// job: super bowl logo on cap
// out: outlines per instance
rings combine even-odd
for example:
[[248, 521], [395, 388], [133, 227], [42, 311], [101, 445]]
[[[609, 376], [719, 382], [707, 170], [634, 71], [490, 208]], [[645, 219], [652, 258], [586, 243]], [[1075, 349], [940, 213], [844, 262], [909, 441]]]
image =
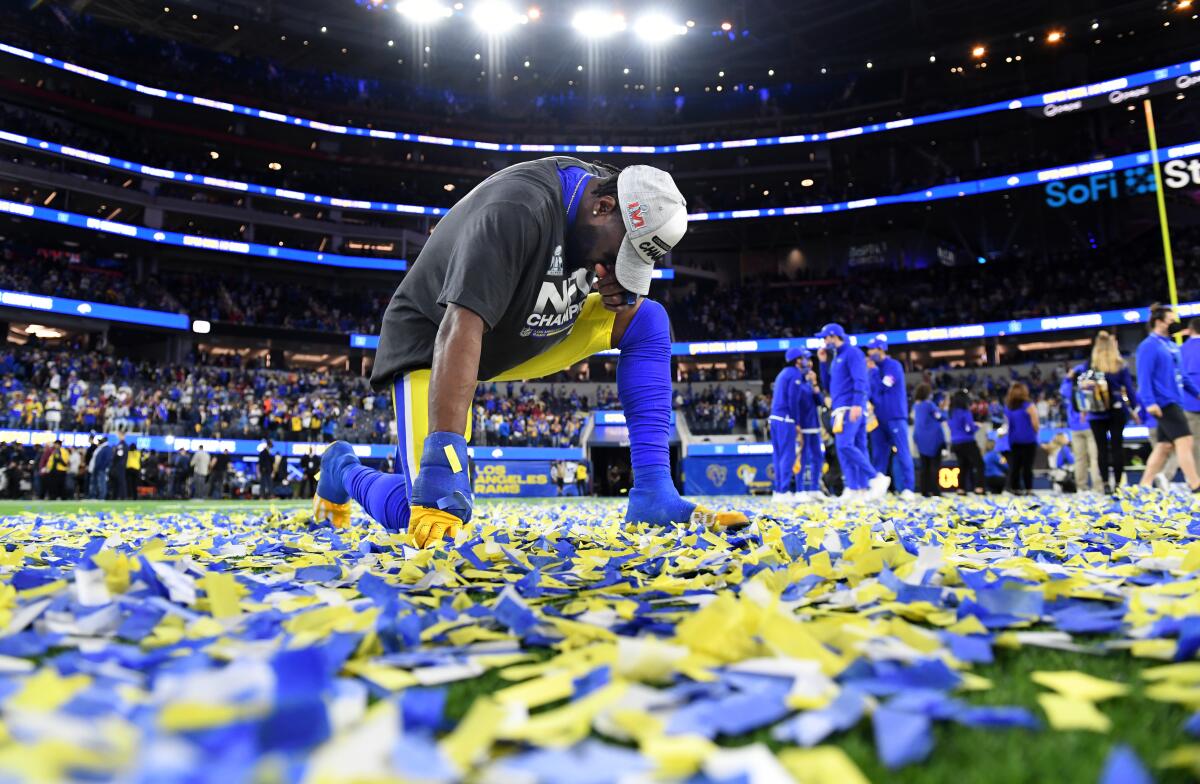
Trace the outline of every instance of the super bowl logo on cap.
[[628, 204], [628, 211], [630, 223], [634, 230], [644, 228], [646, 221], [645, 213], [646, 209], [639, 201], [633, 201]]

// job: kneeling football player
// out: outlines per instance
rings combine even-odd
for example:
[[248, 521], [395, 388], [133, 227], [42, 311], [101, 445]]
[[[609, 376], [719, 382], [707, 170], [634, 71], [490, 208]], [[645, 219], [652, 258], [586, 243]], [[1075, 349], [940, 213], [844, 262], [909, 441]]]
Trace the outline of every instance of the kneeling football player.
[[393, 531], [409, 531], [419, 547], [452, 538], [473, 513], [473, 495], [467, 461], [471, 403], [478, 382], [540, 378], [559, 372], [601, 351], [618, 348], [617, 385], [629, 432], [633, 478], [625, 520], [663, 525], [699, 522], [713, 527], [745, 524], [744, 514], [715, 512], [681, 499], [671, 477], [668, 445], [672, 400], [669, 320], [663, 305], [647, 298], [654, 264], [682, 240], [687, 228], [686, 202], [668, 173], [649, 166], [634, 166], [621, 171], [567, 157], [554, 157], [508, 166], [473, 189], [443, 217], [397, 290], [384, 316], [372, 380], [375, 388], [391, 388], [397, 422], [398, 456], [395, 475], [362, 466], [347, 443], [336, 442], [324, 451], [314, 509], [317, 519], [347, 525], [352, 498], [374, 519]]

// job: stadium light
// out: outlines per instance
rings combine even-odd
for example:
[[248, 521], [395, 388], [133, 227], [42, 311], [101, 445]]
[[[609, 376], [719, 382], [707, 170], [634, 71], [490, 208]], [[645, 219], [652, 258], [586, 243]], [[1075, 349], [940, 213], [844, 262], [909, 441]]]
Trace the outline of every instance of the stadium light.
[[471, 15], [472, 19], [481, 30], [493, 34], [503, 33], [520, 24], [525, 24], [530, 20], [527, 15], [518, 13], [510, 4], [501, 0], [486, 0], [474, 6]]
[[979, 59], [986, 55], [987, 51], [986, 47], [982, 45], [976, 45], [972, 50], [971, 54], [974, 58]]
[[619, 13], [594, 9], [588, 9], [576, 13], [572, 20], [572, 26], [584, 36], [588, 38], [605, 38], [626, 29], [626, 21], [624, 16]]
[[437, 0], [403, 0], [395, 6], [398, 13], [414, 23], [421, 24], [437, 22], [450, 16], [452, 12], [450, 8]]
[[675, 22], [661, 12], [650, 12], [640, 17], [634, 25], [634, 31], [639, 38], [648, 43], [663, 43], [675, 37], [685, 35], [688, 29], [685, 25]]

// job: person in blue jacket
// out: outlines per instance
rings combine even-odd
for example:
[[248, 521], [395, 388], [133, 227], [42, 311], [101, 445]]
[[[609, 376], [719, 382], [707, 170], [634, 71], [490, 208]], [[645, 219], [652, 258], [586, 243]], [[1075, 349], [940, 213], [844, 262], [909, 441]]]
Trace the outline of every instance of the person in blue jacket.
[[793, 407], [792, 414], [798, 432], [800, 459], [796, 483], [799, 494], [805, 499], [820, 495], [820, 484], [825, 458], [820, 419], [821, 393], [816, 374], [812, 369], [811, 354], [807, 349], [801, 349], [797, 364], [801, 372], [801, 377], [797, 379], [792, 400]]
[[1075, 397], [1075, 378], [1085, 370], [1085, 364], [1080, 364], [1069, 372], [1060, 385], [1060, 395], [1063, 401], [1071, 441], [1072, 451], [1075, 458], [1074, 475], [1077, 490], [1082, 492], [1088, 489], [1099, 491], [1102, 485], [1098, 465], [1097, 444], [1091, 428], [1088, 422], [1087, 413], [1078, 410]]
[[984, 494], [984, 470], [981, 452], [975, 437], [979, 427], [970, 410], [971, 399], [969, 393], [964, 390], [957, 390], [950, 396], [948, 422], [949, 426], [951, 447], [959, 466], [959, 493], [965, 493], [969, 487], [978, 495]]
[[[1188, 322], [1187, 337], [1180, 349], [1183, 373], [1195, 387], [1200, 388], [1200, 318], [1193, 318]], [[1193, 461], [1200, 473], [1200, 437], [1200, 403], [1200, 399], [1185, 397], [1183, 406], [1190, 431], [1193, 435]]]
[[823, 385], [831, 397], [833, 431], [837, 452], [847, 491], [847, 500], [881, 499], [890, 485], [890, 478], [876, 471], [867, 454], [866, 423], [866, 407], [868, 400], [868, 376], [865, 356], [861, 350], [851, 344], [842, 326], [834, 323], [824, 325], [818, 335], [826, 344], [819, 352]]
[[869, 369], [869, 392], [878, 425], [870, 434], [871, 455], [875, 471], [886, 474], [894, 450], [893, 487], [906, 499], [913, 498], [914, 472], [908, 425], [908, 408], [904, 369], [899, 361], [887, 355], [888, 344], [885, 337], [879, 336], [868, 342], [868, 354], [872, 365]]
[[1189, 487], [1195, 493], [1200, 493], [1200, 483], [1193, 454], [1193, 439], [1182, 405], [1185, 393], [1193, 398], [1200, 397], [1200, 389], [1183, 373], [1179, 347], [1169, 337], [1172, 332], [1177, 331], [1178, 318], [1172, 306], [1154, 304], [1150, 309], [1149, 325], [1150, 333], [1137, 349], [1138, 394], [1147, 411], [1157, 419], [1157, 442], [1148, 460], [1141, 481], [1143, 486], [1150, 486], [1173, 450]]
[[999, 447], [998, 439], [993, 439], [989, 433], [989, 448], [983, 459], [987, 488], [990, 494], [1001, 494], [1007, 485], [1008, 480], [1007, 467], [1007, 461]]
[[941, 466], [941, 455], [946, 443], [943, 425], [945, 418], [943, 412], [931, 398], [932, 392], [930, 385], [922, 382], [914, 391], [914, 438], [920, 459], [920, 465], [918, 489], [921, 495], [927, 497], [940, 495], [939, 475]]
[[776, 500], [785, 500], [792, 490], [794, 463], [796, 459], [797, 428], [793, 415], [794, 408], [793, 397], [799, 391], [797, 383], [801, 377], [799, 362], [802, 349], [793, 348], [785, 353], [786, 364], [776, 376], [773, 388], [770, 414], [768, 418], [770, 435], [773, 451], [774, 480], [773, 495]]
[[1017, 495], [1032, 495], [1033, 486], [1033, 468], [1038, 442], [1040, 424], [1035, 404], [1031, 400], [1028, 386], [1022, 382], [1015, 382], [1010, 387], [1006, 397], [1005, 412], [1007, 423], [1007, 431], [1010, 447], [1010, 489]]
[[1124, 428], [1131, 417], [1137, 422], [1136, 408], [1138, 398], [1132, 375], [1120, 353], [1116, 337], [1103, 329], [1096, 335], [1090, 359], [1081, 366], [1074, 381], [1081, 401], [1086, 404], [1088, 424], [1093, 433], [1098, 453], [1100, 474], [1105, 493], [1110, 494], [1113, 489], [1121, 485], [1125, 461], [1123, 438]]

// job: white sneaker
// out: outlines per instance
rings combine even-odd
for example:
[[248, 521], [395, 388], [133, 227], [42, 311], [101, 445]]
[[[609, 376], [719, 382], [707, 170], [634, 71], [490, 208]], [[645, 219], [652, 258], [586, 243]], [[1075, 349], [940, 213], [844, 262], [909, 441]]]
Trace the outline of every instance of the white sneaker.
[[787, 504], [793, 502], [793, 494], [786, 492], [772, 492], [771, 499], [773, 503]]
[[917, 498], [916, 494], [911, 490], [906, 489], [900, 493], [900, 499], [906, 502], [911, 502], [916, 500]]
[[799, 491], [792, 494], [794, 503], [798, 504], [809, 503], [813, 501], [811, 494], [807, 491]]
[[891, 477], [883, 474], [878, 474], [869, 481], [869, 488], [866, 492], [869, 500], [880, 500], [886, 495], [887, 491], [891, 484]]
[[854, 504], [861, 503], [867, 500], [867, 491], [860, 489], [846, 489], [840, 497], [841, 501], [848, 504]]

